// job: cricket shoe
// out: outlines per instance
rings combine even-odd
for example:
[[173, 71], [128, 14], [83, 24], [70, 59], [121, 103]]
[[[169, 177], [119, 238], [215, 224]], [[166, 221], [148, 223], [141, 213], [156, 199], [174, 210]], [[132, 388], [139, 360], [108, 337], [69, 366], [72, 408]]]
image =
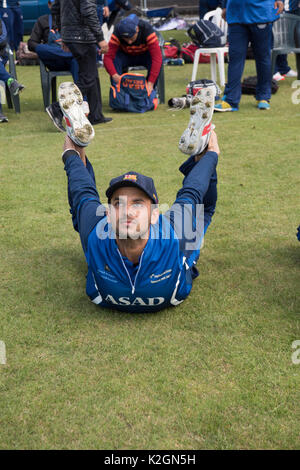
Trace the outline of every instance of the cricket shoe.
[[196, 95], [192, 99], [190, 109], [190, 120], [187, 128], [182, 135], [179, 142], [179, 148], [183, 153], [191, 155], [196, 155], [201, 153], [207, 145], [210, 137], [211, 131], [213, 128], [211, 122], [214, 110], [214, 105], [216, 90], [214, 86], [209, 86], [200, 89]]
[[83, 101], [82, 95], [78, 87], [73, 82], [65, 82], [60, 85], [58, 93], [59, 97], [59, 104], [65, 118], [67, 134], [76, 145], [83, 147], [88, 145], [95, 136], [94, 129], [90, 122], [87, 118], [84, 111], [85, 111], [82, 105]]

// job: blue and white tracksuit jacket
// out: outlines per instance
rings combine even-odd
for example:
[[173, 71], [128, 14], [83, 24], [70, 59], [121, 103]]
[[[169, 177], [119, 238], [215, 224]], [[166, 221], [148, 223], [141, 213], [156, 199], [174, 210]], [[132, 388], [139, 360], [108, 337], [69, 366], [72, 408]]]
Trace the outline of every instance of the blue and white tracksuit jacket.
[[232, 24], [236, 23], [241, 24], [261, 24], [275, 22], [278, 18], [277, 11], [274, 7], [275, 0], [223, 0], [222, 7], [226, 9], [226, 20], [228, 24]]
[[[149, 239], [140, 257], [139, 264], [135, 266], [119, 252], [112, 226], [107, 221], [104, 206], [101, 205], [96, 187], [93, 169], [88, 160], [86, 168], [75, 151], [68, 150], [65, 154], [65, 168], [68, 178], [68, 192], [74, 228], [79, 232], [88, 267], [86, 290], [87, 294], [92, 301], [100, 306], [128, 312], [153, 312], [169, 306], [180, 304], [190, 294], [193, 279], [199, 274], [195, 266], [200, 253], [201, 238], [209, 225], [216, 206], [217, 194], [217, 180], [216, 167], [218, 158], [216, 152], [207, 152], [196, 164], [191, 156], [180, 168], [185, 176], [182, 187], [177, 194], [176, 202], [166, 214], [160, 215], [158, 223], [151, 226]], [[201, 221], [195, 206], [199, 204], [204, 204], [202, 235], [191, 243]], [[183, 223], [191, 228], [191, 234], [180, 236]]]

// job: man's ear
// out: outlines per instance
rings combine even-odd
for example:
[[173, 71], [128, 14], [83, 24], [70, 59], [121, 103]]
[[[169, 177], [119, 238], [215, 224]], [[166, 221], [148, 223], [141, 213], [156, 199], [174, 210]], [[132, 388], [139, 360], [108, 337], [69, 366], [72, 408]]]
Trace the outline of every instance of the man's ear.
[[159, 218], [159, 209], [158, 207], [154, 207], [152, 210], [151, 215], [151, 224], [153, 224], [153, 225], [157, 223]]

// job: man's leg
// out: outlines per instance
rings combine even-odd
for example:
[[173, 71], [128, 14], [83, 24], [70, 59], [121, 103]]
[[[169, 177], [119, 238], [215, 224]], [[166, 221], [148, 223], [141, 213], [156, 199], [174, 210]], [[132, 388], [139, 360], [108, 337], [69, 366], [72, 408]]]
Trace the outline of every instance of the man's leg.
[[23, 39], [24, 30], [23, 21], [22, 9], [19, 7], [14, 7], [12, 8], [13, 16], [13, 36], [14, 50], [17, 51], [20, 43]]
[[249, 40], [248, 26], [239, 24], [230, 24], [228, 27], [229, 51], [228, 78], [224, 93], [226, 96], [226, 100], [233, 108], [238, 108], [241, 97], [241, 80], [244, 68], [247, 52]]
[[7, 83], [8, 79], [12, 77], [11, 76], [7, 71], [5, 67], [6, 59], [2, 57], [0, 57], [0, 81], [4, 81], [2, 82]]
[[290, 69], [287, 59], [287, 54], [279, 54], [281, 55], [277, 55], [276, 60], [275, 72], [274, 73], [278, 72], [282, 75], [284, 75], [288, 73]]
[[63, 71], [70, 70], [75, 83], [78, 79], [78, 63], [73, 57], [71, 53], [64, 52], [60, 47], [50, 45], [46, 44], [39, 44], [36, 48], [36, 52], [47, 68], [52, 71]]
[[256, 99], [259, 101], [264, 100], [269, 101], [271, 97], [271, 81], [272, 77], [271, 72], [271, 46], [272, 28], [272, 24], [264, 24], [260, 25], [250, 25], [251, 35], [251, 40], [254, 56], [256, 62], [257, 76]]
[[79, 75], [77, 84], [81, 91], [83, 96], [86, 96], [90, 110], [89, 119], [92, 124], [95, 124], [103, 122], [109, 118], [105, 118], [102, 112], [102, 105], [101, 92], [97, 66], [96, 59], [97, 53], [96, 44], [67, 43], [67, 45], [78, 63], [79, 69]]

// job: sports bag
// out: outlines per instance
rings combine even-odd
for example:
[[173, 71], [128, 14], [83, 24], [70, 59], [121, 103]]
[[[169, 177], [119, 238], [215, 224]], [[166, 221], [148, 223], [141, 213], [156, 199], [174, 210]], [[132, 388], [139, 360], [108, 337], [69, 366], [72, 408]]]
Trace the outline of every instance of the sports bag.
[[[257, 76], [249, 76], [245, 78], [241, 84], [242, 92], [242, 94], [254, 95], [256, 94]], [[272, 94], [276, 93], [279, 87], [276, 81], [277, 80], [272, 79], [271, 86], [271, 90]]]
[[216, 25], [210, 21], [201, 19], [196, 23], [188, 29], [187, 33], [191, 38], [194, 43], [199, 47], [220, 47], [225, 44], [226, 39], [221, 29]]
[[220, 95], [221, 91], [218, 85], [213, 80], [207, 79], [201, 79], [193, 81], [192, 81], [187, 85], [186, 90], [186, 94], [191, 97], [196, 95], [200, 89], [202, 89], [212, 85], [215, 87], [216, 91], [216, 96]]
[[156, 109], [158, 105], [158, 100], [154, 89], [150, 94], [145, 76], [141, 74], [124, 73], [121, 78], [118, 84], [111, 85], [110, 89], [109, 104], [112, 109], [136, 113], [142, 113]]
[[163, 47], [164, 58], [177, 58], [180, 56], [180, 52], [181, 48], [179, 41], [176, 40], [172, 38], [168, 41], [164, 42]]
[[[181, 48], [180, 57], [184, 59], [185, 63], [193, 63], [194, 61], [195, 51], [199, 48], [196, 44], [192, 43], [184, 43]], [[200, 53], [199, 59], [199, 63], [210, 63], [210, 54], [202, 53]]]

